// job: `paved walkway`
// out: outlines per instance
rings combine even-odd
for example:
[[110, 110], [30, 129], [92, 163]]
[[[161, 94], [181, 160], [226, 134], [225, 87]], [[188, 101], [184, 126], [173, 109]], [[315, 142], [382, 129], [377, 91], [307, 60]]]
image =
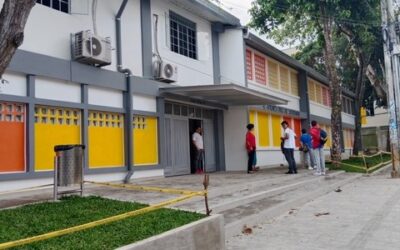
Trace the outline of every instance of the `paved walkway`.
[[252, 229], [252, 233], [247, 235], [242, 234], [227, 238], [227, 250], [250, 249], [254, 250], [261, 249], [287, 250], [294, 249], [305, 249], [309, 250], [318, 249], [346, 249], [357, 250], [361, 249], [374, 250], [385, 249], [383, 250], [400, 249], [400, 179], [390, 179], [388, 171], [379, 175], [368, 177], [362, 177], [340, 188], [341, 192], [331, 192], [303, 205], [293, 207], [277, 218], [262, 221], [256, 225], [249, 225]]

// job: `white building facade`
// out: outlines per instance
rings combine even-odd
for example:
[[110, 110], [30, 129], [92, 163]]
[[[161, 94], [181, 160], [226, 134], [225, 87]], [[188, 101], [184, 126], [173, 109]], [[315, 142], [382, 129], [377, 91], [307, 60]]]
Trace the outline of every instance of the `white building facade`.
[[[246, 153], [244, 145], [245, 126], [249, 122], [256, 123], [259, 165], [268, 166], [282, 163], [280, 151], [276, 146], [277, 123], [288, 119], [296, 131], [316, 118], [329, 131], [330, 112], [326, 78], [286, 56], [248, 32], [241, 25], [238, 19], [207, 0], [128, 0], [114, 1], [98, 0], [96, 10], [92, 9], [92, 1], [48, 1], [38, 0], [27, 22], [24, 42], [15, 55], [3, 77], [10, 83], [1, 86], [0, 99], [0, 168], [0, 191], [52, 183], [54, 146], [62, 144], [82, 144], [86, 145], [84, 161], [85, 180], [111, 181], [154, 176], [169, 176], [193, 173], [191, 135], [198, 125], [204, 129], [206, 171], [246, 171]], [[110, 49], [111, 62], [106, 65], [91, 65], [74, 60], [72, 43], [76, 42], [75, 33], [91, 30], [95, 36], [111, 42], [100, 43], [101, 47], [93, 47], [92, 43], [83, 42], [82, 47], [89, 46], [93, 51]], [[343, 125], [351, 136], [354, 120], [352, 114], [343, 114]], [[311, 88], [314, 96], [309, 98]]]

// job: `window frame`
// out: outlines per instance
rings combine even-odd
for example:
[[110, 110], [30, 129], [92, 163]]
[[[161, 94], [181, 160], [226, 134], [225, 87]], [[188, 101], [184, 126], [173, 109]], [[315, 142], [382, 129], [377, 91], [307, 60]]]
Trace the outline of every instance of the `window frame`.
[[[171, 10], [169, 12], [169, 32], [170, 50], [173, 52], [192, 59], [199, 60], [198, 49], [197, 24], [194, 22], [182, 16]], [[194, 44], [189, 40], [194, 39]], [[180, 32], [182, 35], [182, 39], [180, 39]], [[176, 31], [176, 37], [174, 34]], [[176, 28], [173, 27], [176, 25]], [[176, 39], [176, 42], [173, 40]]]
[[[48, 0], [49, 4], [43, 3], [44, 0], [36, 0], [36, 3], [50, 8], [54, 10], [59, 11], [66, 14], [70, 14], [71, 12], [71, 0]], [[63, 5], [61, 4], [67, 4], [67, 11], [63, 11], [61, 6]], [[57, 1], [59, 5], [58, 8], [55, 8], [55, 6], [53, 6], [53, 2], [56, 1]]]

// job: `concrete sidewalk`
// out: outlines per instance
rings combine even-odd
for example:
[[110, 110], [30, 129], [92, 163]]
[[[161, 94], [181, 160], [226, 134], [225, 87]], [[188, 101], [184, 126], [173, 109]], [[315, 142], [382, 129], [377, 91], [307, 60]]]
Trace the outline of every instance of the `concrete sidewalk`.
[[365, 249], [369, 250], [386, 249], [400, 249], [400, 179], [389, 179], [390, 174], [387, 170], [378, 175], [369, 177], [362, 177], [348, 184], [341, 187], [341, 192], [331, 192], [304, 205], [294, 206], [281, 213], [285, 214], [272, 219], [262, 220], [258, 224], [247, 225], [252, 228], [252, 233], [247, 235], [240, 234], [227, 238], [227, 249], [233, 250], [246, 249], [283, 249], [287, 250], [292, 249], [347, 249], [352, 250]]

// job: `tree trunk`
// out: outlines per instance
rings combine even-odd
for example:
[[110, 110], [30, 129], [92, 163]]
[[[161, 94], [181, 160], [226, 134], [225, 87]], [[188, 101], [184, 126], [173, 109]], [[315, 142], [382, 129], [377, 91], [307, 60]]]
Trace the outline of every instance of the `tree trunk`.
[[0, 79], [11, 60], [17, 48], [22, 44], [24, 36], [24, 28], [31, 10], [37, 1], [33, 0], [5, 0], [2, 9], [0, 13]]
[[358, 64], [359, 68], [356, 82], [355, 95], [356, 95], [355, 100], [354, 106], [355, 108], [354, 118], [355, 123], [354, 138], [353, 151], [353, 155], [358, 155], [359, 151], [362, 150], [361, 126], [361, 115], [360, 110], [362, 106], [362, 101], [364, 96], [365, 88], [365, 83], [366, 69], [367, 69], [365, 61], [365, 57], [362, 52], [361, 49], [357, 49]]
[[355, 127], [354, 134], [353, 155], [357, 155], [362, 148], [361, 127], [361, 115], [360, 110], [361, 108], [365, 90], [365, 78], [367, 74], [367, 61], [367, 57], [364, 53], [362, 48], [360, 44], [355, 44], [355, 34], [352, 29], [345, 24], [338, 24], [339, 29], [341, 33], [345, 35], [351, 46], [351, 51], [354, 55], [356, 59], [358, 67], [357, 80], [356, 78], [355, 86], [354, 115]]
[[341, 161], [342, 146], [341, 143], [342, 123], [341, 114], [342, 108], [341, 87], [336, 68], [336, 59], [333, 48], [332, 39], [332, 29], [333, 21], [327, 10], [326, 3], [322, 2], [320, 4], [320, 15], [325, 18], [321, 18], [323, 32], [324, 38], [324, 54], [326, 66], [327, 74], [329, 79], [330, 87], [330, 92], [332, 103], [331, 119], [332, 133], [332, 142], [331, 157], [332, 161], [339, 162]]

